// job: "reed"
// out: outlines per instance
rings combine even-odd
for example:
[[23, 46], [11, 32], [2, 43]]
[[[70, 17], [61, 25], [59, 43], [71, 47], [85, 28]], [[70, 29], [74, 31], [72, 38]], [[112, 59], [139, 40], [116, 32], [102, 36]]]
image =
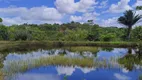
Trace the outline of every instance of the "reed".
[[95, 53], [97, 53], [99, 51], [98, 47], [94, 47], [84, 46], [77, 46], [75, 47], [67, 47], [66, 49], [70, 50], [72, 52], [80, 52], [89, 51]]
[[5, 73], [12, 73], [23, 72], [29, 69], [38, 67], [43, 66], [53, 65], [57, 66], [55, 65], [71, 66], [75, 66], [88, 67], [92, 67], [94, 63], [93, 59], [91, 58], [70, 58], [62, 56], [51, 56], [49, 57], [42, 57], [37, 59], [25, 60], [21, 61], [23, 60], [19, 61], [12, 61], [8, 62], [9, 66], [7, 70], [7, 68], [3, 70]]

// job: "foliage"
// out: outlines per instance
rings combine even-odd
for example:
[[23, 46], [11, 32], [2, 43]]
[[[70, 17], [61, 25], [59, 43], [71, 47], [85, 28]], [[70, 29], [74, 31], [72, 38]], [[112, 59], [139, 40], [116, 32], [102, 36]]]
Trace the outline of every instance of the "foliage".
[[[75, 22], [60, 24], [43, 24], [39, 25], [33, 24], [28, 24], [16, 25], [8, 26], [0, 25], [0, 40], [17, 40], [15, 41], [22, 40], [30, 40], [45, 41], [43, 40], [52, 41], [124, 41], [126, 36], [126, 28], [108, 27], [102, 27], [96, 24], [95, 23], [94, 25], [92, 20], [89, 20], [87, 23], [81, 24], [79, 22]], [[141, 28], [137, 29], [137, 27], [133, 29], [132, 30], [132, 36], [131, 40], [138, 41], [142, 40], [141, 39]]]
[[133, 40], [135, 40], [142, 41], [142, 26], [137, 26], [139, 27], [134, 28], [132, 32], [132, 36]]
[[8, 40], [9, 39], [8, 34], [7, 26], [6, 28], [4, 25], [0, 25], [0, 40]]
[[65, 40], [68, 41], [84, 41], [86, 39], [87, 35], [88, 34], [86, 30], [77, 29], [77, 30], [72, 31], [74, 30], [67, 30], [65, 37]]
[[2, 18], [0, 18], [0, 23], [3, 22]]
[[[51, 57], [47, 56], [49, 57], [46, 56], [38, 58], [25, 60], [13, 61], [8, 62], [10, 66], [9, 65], [9, 69], [6, 69], [3, 71], [6, 75], [6, 73], [11, 74], [9, 73], [23, 72], [27, 70], [28, 69], [35, 68], [33, 67], [46, 66], [50, 65], [63, 66], [76, 66], [87, 67], [91, 67], [95, 66], [93, 65], [94, 63], [93, 58], [80, 58], [82, 59], [78, 58], [71, 58], [65, 57], [61, 55], [58, 55], [54, 56], [49, 56]], [[20, 63], [20, 68], [19, 66]]]
[[128, 27], [127, 35], [127, 39], [130, 39], [131, 30], [133, 25], [137, 23], [142, 17], [142, 15], [138, 15], [134, 12], [131, 10], [127, 10], [124, 14], [124, 16], [120, 16], [122, 17], [118, 18], [118, 22]]
[[138, 10], [142, 10], [142, 6], [137, 6], [136, 9]]
[[80, 46], [76, 47], [67, 47], [68, 50], [72, 52], [80, 52], [89, 51], [95, 53], [95, 54], [99, 51], [97, 47], [91, 47], [83, 46]]
[[142, 75], [140, 75], [139, 78], [139, 80], [142, 80]]
[[15, 32], [15, 40], [30, 40], [31, 38], [31, 36], [29, 32], [27, 31], [19, 30]]
[[89, 31], [89, 33], [87, 37], [87, 40], [92, 41], [99, 41], [100, 35], [100, 30], [99, 25], [95, 25], [91, 26], [91, 27]]
[[105, 35], [101, 35], [100, 39], [102, 40], [100, 41], [114, 41], [116, 37], [116, 35], [112, 33], [109, 33]]

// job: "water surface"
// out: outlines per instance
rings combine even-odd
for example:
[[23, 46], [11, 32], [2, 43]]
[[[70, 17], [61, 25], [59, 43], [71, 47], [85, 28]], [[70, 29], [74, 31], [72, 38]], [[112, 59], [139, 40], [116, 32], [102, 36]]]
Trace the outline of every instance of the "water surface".
[[[5, 75], [5, 80], [138, 80], [140, 75], [142, 74], [142, 59], [140, 52], [139, 54], [137, 49], [123, 48], [110, 48], [90, 47], [68, 47], [66, 48], [62, 48], [46, 50], [40, 49], [35, 51], [22, 53], [18, 52], [19, 53], [10, 53], [10, 52], [6, 55], [5, 56], [1, 64], [3, 64], [2, 70], [6, 70], [9, 71], [10, 74], [6, 76]], [[24, 72], [18, 71], [16, 73], [9, 69], [11, 66], [9, 63], [11, 62], [31, 60], [31, 61], [28, 62], [28, 64], [32, 63], [32, 60], [44, 57], [56, 56], [57, 55], [61, 55], [68, 58], [81, 58], [79, 59], [86, 58], [90, 58], [94, 60], [94, 66], [90, 67], [88, 67], [82, 66], [84, 67], [78, 66], [56, 65], [52, 65], [36, 67], [33, 67], [25, 70]], [[19, 65], [17, 69], [18, 70], [22, 64], [19, 63]]]

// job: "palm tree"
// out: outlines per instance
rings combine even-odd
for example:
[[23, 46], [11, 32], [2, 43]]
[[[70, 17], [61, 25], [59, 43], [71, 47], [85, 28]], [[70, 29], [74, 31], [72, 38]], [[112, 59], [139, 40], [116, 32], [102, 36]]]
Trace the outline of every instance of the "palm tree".
[[122, 17], [118, 18], [118, 22], [128, 27], [127, 36], [127, 38], [129, 41], [130, 37], [132, 26], [136, 24], [142, 17], [142, 15], [138, 15], [134, 12], [131, 10], [126, 10], [128, 11], [124, 12], [124, 16], [120, 16]]

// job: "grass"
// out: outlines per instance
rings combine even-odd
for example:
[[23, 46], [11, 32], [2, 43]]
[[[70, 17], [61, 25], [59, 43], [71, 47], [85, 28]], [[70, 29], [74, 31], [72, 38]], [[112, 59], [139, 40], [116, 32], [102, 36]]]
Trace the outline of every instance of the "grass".
[[50, 48], [55, 47], [53, 48], [57, 47], [72, 46], [92, 46], [107, 47], [134, 47], [141, 46], [142, 44], [142, 43], [138, 42], [87, 42], [89, 41], [81, 42], [69, 42], [65, 41], [67, 42], [63, 41], [65, 42], [61, 41], [0, 41], [0, 52], [6, 52], [10, 51], [8, 52], [21, 51], [28, 51], [37, 49], [41, 48], [45, 49], [43, 48]]
[[142, 56], [135, 55], [131, 54], [129, 54], [124, 57], [119, 59], [118, 62], [129, 70], [133, 70], [135, 64], [136, 65], [142, 65]]
[[140, 75], [139, 78], [139, 80], [142, 80], [142, 75]]
[[98, 52], [98, 48], [96, 47], [83, 46], [79, 46], [75, 47], [69, 47], [65, 48], [72, 52], [80, 52], [89, 51], [94, 53]]
[[29, 69], [38, 67], [43, 66], [53, 65], [57, 65], [61, 66], [59, 65], [66, 66], [75, 66], [88, 67], [92, 67], [94, 63], [94, 62], [92, 58], [81, 58], [83, 59], [79, 58], [70, 58], [62, 56], [58, 56], [60, 55], [56, 56], [44, 57], [42, 57], [38, 59], [34, 59], [30, 60], [29, 58], [29, 60], [19, 61], [12, 61], [8, 62], [9, 66], [8, 70], [6, 69], [4, 69], [4, 72], [8, 73], [12, 73], [23, 72]]
[[2, 71], [0, 69], [0, 80], [4, 80], [4, 75]]
[[[58, 66], [75, 66], [84, 67], [88, 67], [93, 68], [91, 67], [100, 68], [111, 68], [115, 67], [116, 64], [114, 64], [118, 62], [117, 61], [116, 59], [112, 59], [109, 64], [108, 62], [107, 64], [107, 61], [106, 60], [98, 61], [93, 59], [95, 58], [71, 58], [59, 55], [55, 56], [53, 56], [41, 57], [37, 59], [22, 60], [18, 61], [10, 61], [6, 64], [8, 64], [8, 67], [4, 67], [3, 69], [3, 73], [6, 75], [9, 75], [20, 72], [21, 73], [33, 68], [37, 68], [43, 66], [51, 66], [49, 65]], [[117, 67], [119, 68], [122, 67], [118, 65]]]

